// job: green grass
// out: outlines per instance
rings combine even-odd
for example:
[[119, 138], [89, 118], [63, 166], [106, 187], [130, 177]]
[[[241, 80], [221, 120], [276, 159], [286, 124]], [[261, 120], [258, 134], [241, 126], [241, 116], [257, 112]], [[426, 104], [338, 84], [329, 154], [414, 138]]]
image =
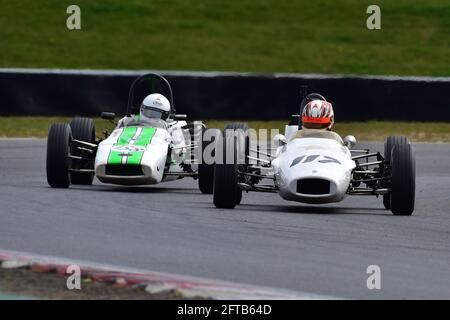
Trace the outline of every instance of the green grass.
[[[7, 138], [11, 137], [24, 138], [42, 138], [47, 136], [50, 125], [54, 123], [69, 123], [72, 119], [68, 117], [0, 117], [0, 137]], [[104, 130], [110, 131], [114, 128], [113, 124], [106, 120], [98, 118], [94, 119], [97, 136], [101, 137]]]
[[[393, 122], [372, 121], [368, 122], [344, 122], [338, 123], [332, 128], [342, 136], [350, 134], [354, 135], [359, 141], [384, 141], [388, 135], [407, 135], [412, 141], [419, 142], [443, 142], [450, 143], [450, 123], [432, 123], [410, 122]], [[58, 121], [68, 123], [71, 118], [61, 117], [2, 117], [0, 120], [0, 137], [35, 137], [42, 138], [47, 136], [49, 125]], [[252, 129], [258, 130], [261, 129], [277, 129], [283, 134], [286, 121], [246, 121]], [[115, 127], [110, 122], [97, 118], [93, 120], [95, 121], [97, 136], [101, 137], [104, 130], [110, 131]], [[223, 129], [229, 121], [223, 121], [207, 120], [205, 122], [208, 127]]]
[[[84, 0], [73, 1], [63, 0], [0, 0], [0, 67], [39, 67], [62, 68], [191, 70], [220, 70], [224, 71], [377, 74], [450, 76], [450, 2], [441, 0], [376, 0], [382, 11], [382, 30], [371, 31], [366, 29], [366, 7], [374, 1], [364, 0], [236, 0], [106, 0], [102, 1]], [[82, 30], [69, 32], [66, 28], [66, 7], [75, 2], [82, 10]]]

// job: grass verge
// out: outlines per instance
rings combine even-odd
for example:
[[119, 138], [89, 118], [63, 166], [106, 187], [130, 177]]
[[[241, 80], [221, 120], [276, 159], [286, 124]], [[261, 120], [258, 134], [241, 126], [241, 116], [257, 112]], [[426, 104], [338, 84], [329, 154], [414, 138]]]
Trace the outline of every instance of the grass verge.
[[68, 6], [74, 4], [72, 0], [2, 0], [0, 26], [0, 67], [88, 68], [101, 69], [205, 70], [264, 72], [293, 72], [449, 76], [450, 38], [449, 1], [435, 0], [379, 0], [375, 2], [381, 8], [381, 30], [369, 30], [365, 24], [370, 15], [365, 12], [374, 1], [366, 0], [242, 0], [238, 1], [222, 0], [169, 0], [112, 0], [104, 1], [78, 0], [74, 2], [81, 8], [81, 30], [70, 30], [66, 26]]
[[15, 299], [23, 296], [25, 300], [29, 297], [39, 299], [78, 300], [78, 299], [89, 300], [93, 299], [98, 300], [127, 300], [182, 299], [182, 296], [175, 292], [167, 291], [155, 294], [151, 294], [145, 291], [145, 287], [116, 285], [111, 283], [93, 281], [83, 277], [80, 290], [68, 290], [66, 284], [67, 278], [56, 273], [38, 272], [29, 268], [9, 269], [0, 268], [0, 291]]
[[[342, 136], [350, 134], [354, 135], [358, 140], [365, 141], [384, 141], [388, 135], [403, 135], [408, 136], [413, 142], [439, 142], [450, 143], [450, 123], [436, 122], [437, 123], [412, 122], [368, 121], [370, 122], [339, 122], [334, 126], [334, 130]], [[60, 122], [70, 122], [70, 118], [66, 117], [4, 117], [0, 119], [0, 137], [6, 138], [17, 137], [27, 137], [46, 138], [49, 126], [53, 123]], [[283, 132], [286, 121], [246, 121], [252, 129], [277, 129]], [[101, 136], [104, 130], [111, 130], [114, 126], [106, 120], [96, 118], [95, 121], [97, 136]], [[205, 120], [206, 125], [211, 128], [218, 128], [223, 129], [225, 125], [232, 121], [227, 121]]]

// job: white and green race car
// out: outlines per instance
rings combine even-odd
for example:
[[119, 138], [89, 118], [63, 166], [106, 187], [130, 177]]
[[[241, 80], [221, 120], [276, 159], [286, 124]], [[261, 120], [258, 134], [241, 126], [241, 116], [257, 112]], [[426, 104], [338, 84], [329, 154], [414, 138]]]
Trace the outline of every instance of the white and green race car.
[[[190, 122], [186, 121], [186, 115], [180, 115], [175, 113], [171, 86], [165, 78], [159, 75], [151, 73], [137, 78], [131, 86], [128, 100], [127, 115], [118, 121], [115, 128], [110, 134], [106, 133], [104, 139], [96, 139], [95, 128], [93, 120], [88, 118], [74, 118], [70, 124], [58, 123], [52, 125], [49, 130], [47, 146], [47, 181], [50, 186], [56, 188], [68, 188], [71, 184], [82, 185], [91, 185], [95, 176], [100, 182], [121, 185], [148, 185], [188, 177], [198, 179], [201, 192], [212, 194], [214, 166], [199, 162], [203, 148], [202, 137], [205, 128], [201, 121]], [[167, 121], [160, 119], [141, 119], [136, 110], [135, 98], [138, 90], [146, 81], [150, 81], [151, 93], [166, 91], [170, 100], [171, 110]], [[101, 117], [114, 122], [115, 114], [104, 112]], [[144, 87], [145, 95], [149, 94], [148, 87]]]

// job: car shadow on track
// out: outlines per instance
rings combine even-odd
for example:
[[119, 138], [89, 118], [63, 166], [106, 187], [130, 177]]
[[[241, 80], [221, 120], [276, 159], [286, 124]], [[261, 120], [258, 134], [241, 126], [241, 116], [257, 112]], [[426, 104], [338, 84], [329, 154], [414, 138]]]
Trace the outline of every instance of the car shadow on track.
[[161, 193], [181, 194], [186, 195], [201, 195], [201, 193], [198, 189], [180, 188], [164, 188], [148, 186], [141, 186], [137, 187], [133, 186], [119, 186], [97, 185], [87, 186], [71, 185], [69, 189], [54, 189], [48, 186], [38, 188], [43, 188], [55, 190], [65, 190], [87, 192], [106, 192], [115, 193], [113, 192], [122, 193], [148, 193], [146, 194]]
[[386, 210], [383, 208], [376, 208], [346, 207], [331, 207], [327, 206], [325, 207], [305, 205], [290, 206], [276, 205], [261, 205], [243, 204], [235, 208], [240, 209], [251, 211], [263, 211], [284, 213], [293, 214], [330, 215], [392, 215], [390, 211]]
[[145, 186], [124, 186], [126, 187], [118, 186], [92, 186], [94, 187], [83, 188], [83, 190], [90, 190], [104, 192], [108, 192], [131, 193], [151, 193], [149, 194], [158, 193], [162, 193], [183, 194], [189, 195], [196, 194], [201, 194], [199, 190], [195, 189], [183, 188], [165, 188]]

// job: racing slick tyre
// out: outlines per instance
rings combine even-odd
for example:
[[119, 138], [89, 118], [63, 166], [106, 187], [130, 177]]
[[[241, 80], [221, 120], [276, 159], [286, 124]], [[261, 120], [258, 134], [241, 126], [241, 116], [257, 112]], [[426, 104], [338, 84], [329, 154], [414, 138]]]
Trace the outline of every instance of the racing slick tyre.
[[[248, 163], [248, 159], [250, 144], [248, 132], [249, 128], [246, 123], [242, 123], [236, 122], [238, 123], [231, 123], [226, 126], [224, 130], [242, 130], [243, 136], [239, 135], [238, 142], [238, 146], [243, 146], [238, 154], [245, 157], [239, 163], [238, 170], [246, 171], [242, 167]], [[237, 193], [236, 204], [240, 204], [242, 200], [242, 189], [238, 188]]]
[[[218, 208], [227, 208], [231, 209], [236, 206], [238, 198], [238, 185], [237, 187], [238, 179], [238, 170], [236, 152], [237, 150], [235, 141], [235, 137], [220, 137], [218, 148], [222, 148], [223, 152], [217, 151], [216, 156], [217, 154], [214, 172], [214, 178], [213, 199], [214, 205]], [[229, 158], [233, 155], [232, 159]], [[221, 156], [221, 159], [217, 158]]]
[[48, 184], [53, 188], [68, 188], [70, 184], [69, 170], [70, 166], [69, 147], [71, 136], [71, 130], [69, 125], [58, 123], [52, 125], [49, 130], [47, 145], [46, 171]]
[[[214, 159], [206, 159], [205, 154], [205, 150], [210, 146], [215, 144], [217, 137], [220, 132], [218, 129], [210, 129], [202, 128], [202, 147], [201, 162], [198, 167], [198, 182], [200, 191], [204, 194], [213, 194], [214, 180], [214, 162], [210, 161], [214, 161], [215, 153], [215, 148], [212, 148], [210, 156]], [[205, 132], [207, 132], [206, 136], [208, 140], [205, 140]]]
[[407, 216], [411, 215], [414, 210], [415, 200], [415, 161], [412, 146], [411, 144], [396, 144], [391, 151], [391, 184], [390, 207], [393, 214], [398, 215]]
[[[386, 141], [384, 145], [384, 159], [388, 161], [392, 160], [391, 159], [391, 155], [394, 145], [401, 145], [410, 144], [410, 142], [408, 138], [404, 136], [389, 136]], [[384, 206], [387, 210], [391, 209], [391, 198], [390, 194], [387, 194], [383, 195], [383, 202]]]
[[[70, 124], [73, 139], [91, 143], [95, 143], [95, 128], [93, 120], [89, 118], [81, 118], [77, 117], [72, 120]], [[71, 183], [77, 185], [91, 185], [94, 177], [94, 173], [70, 172], [71, 179]], [[77, 169], [85, 169], [94, 170], [94, 158], [92, 161], [80, 160], [72, 160], [72, 168]], [[71, 155], [78, 156], [83, 156], [82, 152], [74, 146], [71, 149]], [[84, 155], [85, 156], [91, 156], [89, 155]]]

